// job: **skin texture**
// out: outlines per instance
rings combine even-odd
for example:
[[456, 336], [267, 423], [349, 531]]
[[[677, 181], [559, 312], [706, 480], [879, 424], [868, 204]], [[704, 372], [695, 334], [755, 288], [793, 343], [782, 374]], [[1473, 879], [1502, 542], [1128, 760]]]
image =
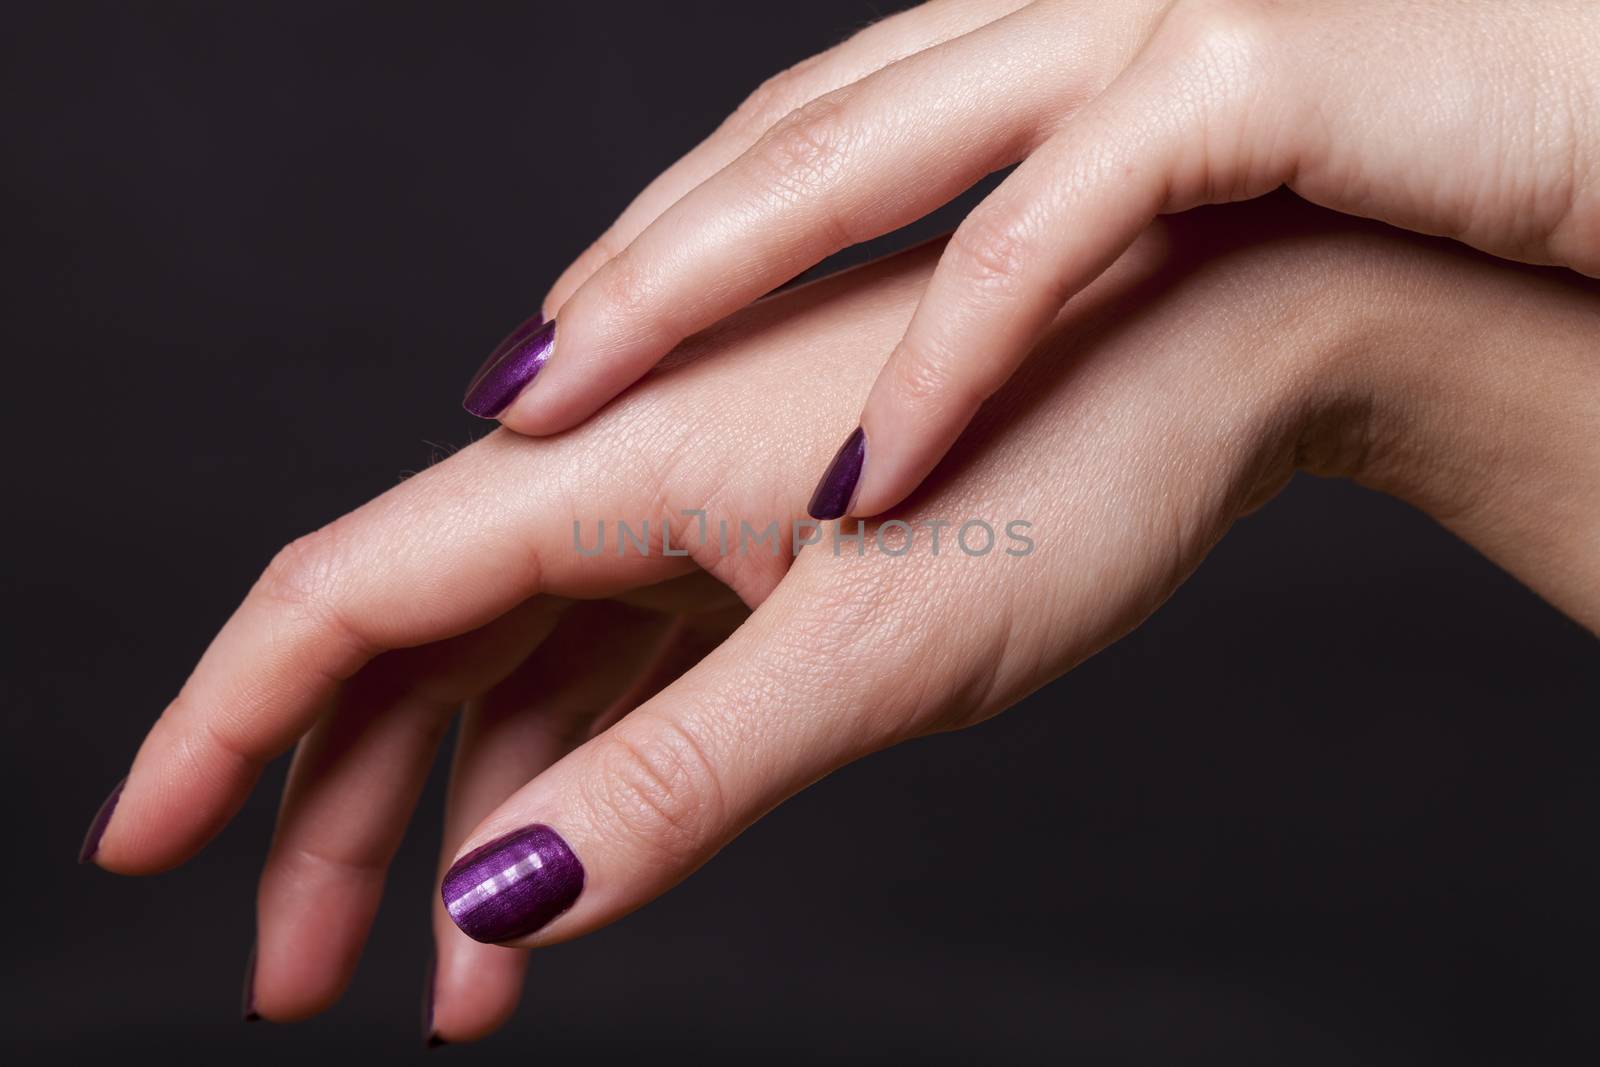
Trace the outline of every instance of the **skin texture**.
[[[997, 713], [1139, 624], [1184, 579], [1234, 520], [1271, 497], [1297, 468], [1352, 478], [1418, 503], [1589, 628], [1600, 628], [1600, 483], [1600, 291], [1567, 272], [1509, 267], [1449, 244], [1351, 222], [1282, 195], [1254, 205], [1201, 210], [1155, 226], [1060, 316], [1035, 357], [985, 408], [953, 453], [896, 519], [1029, 519], [1035, 552], [978, 556], [928, 552], [925, 531], [904, 558], [813, 545], [800, 553], [725, 555], [692, 541], [689, 557], [575, 551], [573, 520], [671, 518], [698, 507], [712, 524], [802, 517], [813, 470], [827, 460], [879, 369], [859, 353], [902, 332], [941, 252], [930, 246], [766, 300], [690, 341], [639, 388], [576, 431], [549, 439], [495, 433], [279, 553], [145, 739], [94, 861], [128, 875], [168, 869], [194, 854], [236, 812], [267, 759], [298, 746], [259, 892], [255, 1009], [268, 1020], [299, 1019], [330, 1006], [350, 979], [392, 856], [440, 738], [463, 703], [440, 866], [529, 825], [549, 826], [582, 863], [583, 890], [564, 912], [511, 949], [474, 942], [455, 927], [436, 893], [432, 1033], [453, 1043], [485, 1035], [514, 1010], [528, 946], [573, 938], [612, 921], [670, 888], [771, 807], [840, 765], [910, 737], [962, 727]], [[830, 388], [794, 391], [796, 368]]]
[[995, 170], [1021, 164], [958, 228], [860, 410], [869, 458], [854, 491], [853, 515], [877, 515], [906, 497], [937, 463], [985, 399], [1009, 378], [1066, 301], [1116, 258], [1157, 214], [1261, 195], [1283, 185], [1326, 207], [1461, 241], [1499, 256], [1600, 273], [1600, 5], [1580, 0], [1041, 0], [1033, 3], [934, 2], [898, 15], [763, 85], [718, 131], [650, 186], [557, 282], [543, 308], [559, 319], [550, 363], [500, 418], [517, 431], [542, 435], [572, 427], [632, 382], [679, 342], [840, 249], [911, 222]]

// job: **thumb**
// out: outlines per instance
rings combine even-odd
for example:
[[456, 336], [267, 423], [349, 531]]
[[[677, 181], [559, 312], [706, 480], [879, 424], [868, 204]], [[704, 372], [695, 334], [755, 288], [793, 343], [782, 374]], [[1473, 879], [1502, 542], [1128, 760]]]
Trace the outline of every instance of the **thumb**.
[[[895, 683], [913, 650], [876, 649], [873, 637], [887, 583], [845, 583], [845, 592], [810, 589], [792, 573], [738, 631], [678, 681], [519, 790], [470, 835], [442, 882], [441, 895], [450, 917], [467, 935], [484, 942], [537, 945], [566, 940], [612, 922], [677, 884], [775, 804], [834, 769], [907, 736], [907, 725], [917, 720], [914, 695]], [[922, 693], [948, 691], [938, 684], [914, 687]]]

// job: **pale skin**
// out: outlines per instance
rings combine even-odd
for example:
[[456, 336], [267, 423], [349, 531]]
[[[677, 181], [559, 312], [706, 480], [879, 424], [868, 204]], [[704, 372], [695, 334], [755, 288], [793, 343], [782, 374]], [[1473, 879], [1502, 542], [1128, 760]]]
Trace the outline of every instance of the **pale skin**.
[[[965, 726], [999, 712], [1137, 625], [1186, 577], [1234, 521], [1271, 497], [1297, 468], [1358, 481], [1420, 506], [1590, 630], [1600, 628], [1600, 289], [1570, 273], [1509, 266], [1449, 244], [1344, 220], [1281, 195], [1257, 204], [1204, 210], [1156, 224], [1060, 315], [1023, 371], [997, 394], [901, 518], [1027, 517], [1037, 549], [1027, 557], [831, 552], [826, 544], [789, 555], [580, 555], [572, 546], [572, 520], [661, 518], [704, 507], [710, 522], [802, 517], [812, 472], [850, 423], [880, 368], [862, 348], [901, 334], [940, 258], [936, 245], [768, 299], [689, 341], [662, 370], [574, 432], [547, 439], [497, 432], [281, 552], [230, 619], [144, 742], [95, 860], [110, 871], [142, 875], [183, 863], [233, 816], [268, 760], [299, 745], [258, 896], [257, 1010], [271, 1020], [301, 1019], [333, 1004], [351, 976], [396, 848], [442, 734], [464, 705], [439, 871], [471, 847], [530, 822], [555, 826], [584, 862], [588, 882], [573, 908], [513, 948], [469, 941], [435, 902], [435, 1027], [450, 1042], [482, 1037], [504, 1021], [516, 1004], [529, 947], [577, 938], [670, 889], [772, 806], [844, 763], [911, 737]], [[827, 388], [795, 390], [796, 371]]]
[[705, 141], [656, 179], [556, 282], [542, 310], [558, 322], [549, 364], [499, 418], [523, 434], [552, 434], [586, 419], [681, 341], [844, 247], [893, 230], [931, 211], [991, 172], [1021, 164], [957, 229], [904, 329], [868, 356], [882, 366], [859, 411], [867, 457], [849, 514], [878, 515], [906, 498], [950, 448], [983, 400], [1010, 378], [1066, 300], [1096, 277], [1158, 214], [1261, 195], [1283, 185], [1328, 208], [1458, 240], [1501, 257], [1600, 273], [1600, 4], [1581, 0], [939, 0], [898, 14], [769, 80]]

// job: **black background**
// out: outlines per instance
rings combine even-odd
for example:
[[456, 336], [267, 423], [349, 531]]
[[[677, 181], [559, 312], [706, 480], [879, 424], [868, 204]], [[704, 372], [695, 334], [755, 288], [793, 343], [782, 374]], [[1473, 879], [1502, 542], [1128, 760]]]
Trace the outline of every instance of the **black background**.
[[[333, 1011], [308, 1024], [241, 1026], [235, 1009], [281, 764], [213, 847], [178, 873], [131, 881], [72, 863], [84, 825], [216, 628], [273, 550], [483, 431], [457, 407], [464, 376], [635, 192], [768, 75], [885, 13], [877, 3], [798, 4], [40, 4], [8, 7], [0, 40], [7, 274], [3, 322], [9, 455], [5, 475], [5, 909], [0, 1041], [31, 1058], [316, 1062], [415, 1055], [440, 783], [432, 783], [352, 990]], [[1194, 579], [1143, 629], [1017, 709], [969, 733], [922, 741], [846, 769], [776, 812], [680, 889], [611, 929], [536, 957], [522, 1013], [481, 1046], [437, 1052], [487, 1062], [789, 1062], [821, 1058], [1341, 1064], [1595, 1062], [1600, 1008], [1596, 764], [1600, 662], [1593, 639], [1419, 514], [1354, 487], [1305, 479], [1233, 532]]]

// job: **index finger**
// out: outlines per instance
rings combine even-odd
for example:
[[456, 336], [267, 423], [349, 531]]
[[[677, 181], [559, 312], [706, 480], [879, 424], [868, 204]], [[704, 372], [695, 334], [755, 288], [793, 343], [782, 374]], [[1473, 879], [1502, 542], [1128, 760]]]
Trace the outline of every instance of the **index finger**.
[[802, 105], [871, 74], [899, 60], [970, 32], [1023, 6], [1028, 0], [933, 0], [874, 22], [838, 45], [804, 60], [764, 82], [709, 136], [646, 186], [607, 230], [559, 276], [543, 303], [542, 317], [553, 318], [566, 300], [596, 271], [630, 243], [673, 204], [746, 151], [775, 122]]

